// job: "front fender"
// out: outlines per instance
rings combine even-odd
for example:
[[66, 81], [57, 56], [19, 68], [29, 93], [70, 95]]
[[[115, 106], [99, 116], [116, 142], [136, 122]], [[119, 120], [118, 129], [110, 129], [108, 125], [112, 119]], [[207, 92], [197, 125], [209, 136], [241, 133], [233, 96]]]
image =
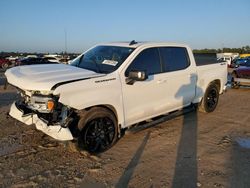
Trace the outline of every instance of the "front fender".
[[107, 106], [107, 105], [111, 106], [115, 109], [118, 121], [119, 124], [124, 125], [123, 105], [123, 101], [121, 87], [120, 80], [109, 76], [110, 77], [95, 78], [66, 84], [62, 85], [55, 89], [56, 90], [52, 93], [59, 96], [59, 102], [65, 105], [78, 110], [82, 110], [90, 107], [99, 106]]

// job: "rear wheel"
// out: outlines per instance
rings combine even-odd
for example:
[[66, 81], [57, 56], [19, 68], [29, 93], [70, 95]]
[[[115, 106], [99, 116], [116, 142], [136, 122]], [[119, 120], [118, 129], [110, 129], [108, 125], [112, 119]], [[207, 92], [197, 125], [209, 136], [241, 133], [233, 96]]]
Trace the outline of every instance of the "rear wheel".
[[210, 84], [206, 90], [206, 91], [202, 100], [199, 107], [199, 110], [203, 112], [210, 113], [208, 112], [213, 112], [215, 109], [218, 103], [219, 95], [219, 90], [217, 85], [215, 84]]
[[117, 121], [113, 113], [109, 110], [104, 108], [97, 107], [91, 109], [83, 114], [78, 124], [78, 128], [80, 129], [80, 135], [78, 139], [78, 144], [80, 148], [85, 149], [91, 153], [99, 153], [104, 151], [108, 149], [112, 146], [113, 146], [117, 139], [118, 132], [117, 125]]

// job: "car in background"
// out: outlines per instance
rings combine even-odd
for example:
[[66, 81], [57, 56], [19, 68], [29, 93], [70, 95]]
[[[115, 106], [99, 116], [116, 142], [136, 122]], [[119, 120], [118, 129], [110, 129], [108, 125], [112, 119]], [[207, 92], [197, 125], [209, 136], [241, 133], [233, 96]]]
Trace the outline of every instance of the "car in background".
[[230, 67], [232, 62], [232, 58], [230, 57], [220, 57], [222, 58], [218, 58], [217, 61], [220, 62], [227, 62], [228, 67]]
[[250, 57], [246, 57], [244, 58], [237, 58], [233, 60], [230, 66], [232, 68], [236, 68], [242, 66], [243, 66], [248, 62], [250, 61]]
[[9, 61], [9, 60], [2, 57], [0, 57], [0, 67], [2, 70], [6, 70], [8, 68], [12, 65], [11, 61]]
[[241, 86], [250, 86], [250, 59], [243, 65], [245, 66], [241, 66], [237, 68], [232, 72], [231, 85], [232, 88], [239, 88]]
[[10, 56], [5, 58], [5, 59], [9, 60], [12, 64], [14, 64], [18, 58], [17, 56], [13, 57], [14, 56]]
[[16, 66], [25, 65], [31, 65], [46, 64], [55, 64], [58, 62], [52, 62], [44, 58], [38, 58], [33, 57], [29, 58], [25, 58], [15, 62], [17, 63], [15, 64]]
[[56, 63], [60, 63], [60, 59], [55, 57], [44, 57], [43, 59], [48, 61]]

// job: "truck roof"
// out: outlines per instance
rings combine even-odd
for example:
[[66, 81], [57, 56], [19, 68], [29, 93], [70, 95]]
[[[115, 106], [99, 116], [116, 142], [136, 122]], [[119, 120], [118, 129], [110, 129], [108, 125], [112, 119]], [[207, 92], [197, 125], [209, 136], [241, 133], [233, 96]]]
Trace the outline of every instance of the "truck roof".
[[187, 47], [187, 45], [185, 44], [176, 43], [166, 42], [150, 42], [146, 41], [140, 42], [133, 41], [129, 42], [117, 42], [103, 43], [100, 45], [116, 46], [128, 47], [132, 48], [143, 47], [160, 46], [172, 46]]

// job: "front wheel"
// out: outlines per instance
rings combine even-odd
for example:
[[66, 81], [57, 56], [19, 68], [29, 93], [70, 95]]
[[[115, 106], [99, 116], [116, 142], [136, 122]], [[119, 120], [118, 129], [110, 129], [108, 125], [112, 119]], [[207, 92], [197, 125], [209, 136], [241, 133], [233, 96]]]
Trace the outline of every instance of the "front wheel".
[[210, 84], [206, 90], [206, 91], [202, 100], [199, 107], [199, 110], [203, 112], [210, 113], [208, 112], [213, 112], [215, 109], [218, 103], [219, 95], [219, 91], [217, 85], [213, 84]]
[[117, 127], [117, 122], [116, 118], [113, 113], [109, 110], [104, 108], [96, 107], [98, 108], [93, 108], [86, 112], [84, 114], [81, 118], [78, 124], [78, 128], [80, 129], [80, 135], [78, 139], [78, 144], [80, 148], [85, 149], [91, 153], [99, 153], [105, 151], [111, 147], [112, 146], [113, 146], [117, 139], [118, 131]]

